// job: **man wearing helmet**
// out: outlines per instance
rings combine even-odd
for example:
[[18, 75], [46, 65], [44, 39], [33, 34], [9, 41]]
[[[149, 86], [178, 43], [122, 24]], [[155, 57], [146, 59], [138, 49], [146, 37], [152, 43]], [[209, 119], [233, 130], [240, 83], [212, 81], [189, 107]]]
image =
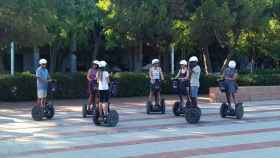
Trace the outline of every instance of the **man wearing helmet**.
[[228, 66], [225, 70], [223, 74], [223, 76], [225, 80], [225, 85], [226, 95], [229, 107], [230, 105], [231, 107], [231, 96], [235, 105], [236, 103], [235, 94], [237, 90], [237, 86], [236, 79], [237, 76], [236, 63], [235, 61], [231, 60], [228, 65]]
[[44, 107], [43, 106], [45, 105], [46, 101], [48, 86], [48, 82], [50, 81], [50, 77], [48, 71], [46, 67], [47, 65], [47, 60], [45, 59], [40, 59], [39, 62], [40, 66], [38, 67], [36, 71], [37, 85], [37, 102], [38, 106]]
[[200, 77], [201, 69], [199, 65], [198, 64], [198, 58], [196, 56], [192, 56], [189, 60], [190, 76], [190, 85], [191, 101], [193, 106], [197, 106], [197, 100], [198, 94], [200, 83]]
[[189, 82], [189, 77], [188, 62], [185, 60], [181, 60], [180, 63], [181, 68], [180, 69], [178, 73], [175, 78], [178, 79], [179, 79], [178, 90], [178, 92], [180, 99], [181, 102], [185, 101], [183, 99], [183, 95], [185, 95], [188, 103], [190, 103], [189, 92], [188, 88]]
[[[151, 85], [150, 90], [149, 99], [150, 103], [152, 100], [153, 94], [155, 87], [156, 83], [160, 83], [161, 80], [164, 80], [164, 76], [161, 68], [159, 64], [160, 63], [159, 59], [153, 59], [152, 62], [152, 66], [149, 70], [149, 76]], [[158, 99], [159, 101], [160, 99], [160, 91], [157, 91]], [[157, 105], [160, 103], [156, 103]]]
[[96, 99], [97, 97], [96, 95], [98, 90], [97, 86], [97, 82], [96, 75], [97, 74], [99, 61], [95, 60], [92, 62], [92, 66], [88, 71], [87, 75], [88, 85], [88, 90], [89, 94], [88, 103], [89, 106], [87, 107], [89, 108], [88, 111], [92, 111], [93, 109], [93, 104], [96, 103]]

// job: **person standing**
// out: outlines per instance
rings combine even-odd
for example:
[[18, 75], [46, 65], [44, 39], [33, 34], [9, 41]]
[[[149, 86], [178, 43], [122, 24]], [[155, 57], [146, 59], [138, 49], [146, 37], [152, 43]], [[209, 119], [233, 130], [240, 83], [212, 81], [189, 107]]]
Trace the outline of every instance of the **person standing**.
[[40, 66], [38, 67], [36, 71], [37, 85], [37, 105], [43, 107], [46, 103], [47, 94], [48, 90], [48, 82], [52, 81], [51, 80], [47, 69], [47, 60], [45, 59], [40, 59], [39, 62]]
[[197, 100], [200, 84], [200, 77], [201, 69], [198, 63], [198, 58], [196, 56], [192, 56], [189, 60], [190, 76], [190, 91], [191, 101], [193, 106], [197, 106], [198, 105]]

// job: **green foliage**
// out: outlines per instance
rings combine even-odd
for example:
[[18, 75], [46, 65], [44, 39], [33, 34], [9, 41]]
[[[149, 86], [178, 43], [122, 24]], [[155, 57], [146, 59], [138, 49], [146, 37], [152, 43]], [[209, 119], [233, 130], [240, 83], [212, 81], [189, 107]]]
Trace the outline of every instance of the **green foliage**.
[[[29, 73], [20, 73], [13, 77], [8, 75], [0, 75], [0, 101], [13, 101], [32, 100], [36, 99], [36, 79], [34, 75]], [[116, 73], [112, 76], [112, 80], [118, 81], [118, 97], [146, 96], [148, 95], [150, 85], [148, 77], [146, 73], [130, 73], [127, 72], [123, 73]], [[58, 84], [58, 88], [55, 95], [57, 99], [74, 98], [87, 98], [87, 82], [85, 73], [67, 74], [61, 74], [57, 73], [52, 75], [52, 78], [56, 79]], [[280, 73], [259, 72], [259, 74], [245, 74], [239, 75], [238, 80], [238, 84], [241, 86], [263, 86], [280, 85]], [[200, 94], [208, 94], [210, 87], [214, 87], [218, 86], [217, 81], [218, 77], [214, 76], [210, 76], [202, 75], [200, 81], [201, 84], [200, 89]], [[162, 93], [167, 94], [172, 94], [171, 77], [170, 75], [167, 75], [165, 80], [162, 85]]]

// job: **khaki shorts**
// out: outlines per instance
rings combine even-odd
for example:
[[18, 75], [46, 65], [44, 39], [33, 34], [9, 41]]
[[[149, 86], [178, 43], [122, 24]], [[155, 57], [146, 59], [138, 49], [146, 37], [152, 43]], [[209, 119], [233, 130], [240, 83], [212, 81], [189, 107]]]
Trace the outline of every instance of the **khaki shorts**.
[[45, 90], [37, 90], [37, 97], [40, 98], [46, 98], [47, 96], [47, 91]]

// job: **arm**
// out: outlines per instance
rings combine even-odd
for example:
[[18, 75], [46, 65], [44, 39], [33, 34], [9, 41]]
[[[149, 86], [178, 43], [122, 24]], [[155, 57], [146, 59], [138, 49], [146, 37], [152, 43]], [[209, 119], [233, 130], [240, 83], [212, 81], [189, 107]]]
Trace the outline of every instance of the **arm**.
[[164, 80], [164, 76], [162, 70], [163, 69], [160, 69], [161, 79]]
[[178, 79], [180, 74], [180, 69], [175, 77], [175, 79]]
[[97, 84], [99, 81], [99, 74], [100, 76], [99, 72], [99, 70], [96, 74]]
[[152, 71], [150, 67], [149, 72], [149, 79], [152, 80], [152, 72], [150, 71]]
[[107, 72], [106, 80], [109, 85], [110, 82], [110, 74]]
[[189, 69], [187, 69], [185, 78], [183, 79], [188, 80], [189, 78]]
[[87, 80], [89, 81], [93, 80], [90, 78], [90, 70], [89, 68], [87, 75]]

